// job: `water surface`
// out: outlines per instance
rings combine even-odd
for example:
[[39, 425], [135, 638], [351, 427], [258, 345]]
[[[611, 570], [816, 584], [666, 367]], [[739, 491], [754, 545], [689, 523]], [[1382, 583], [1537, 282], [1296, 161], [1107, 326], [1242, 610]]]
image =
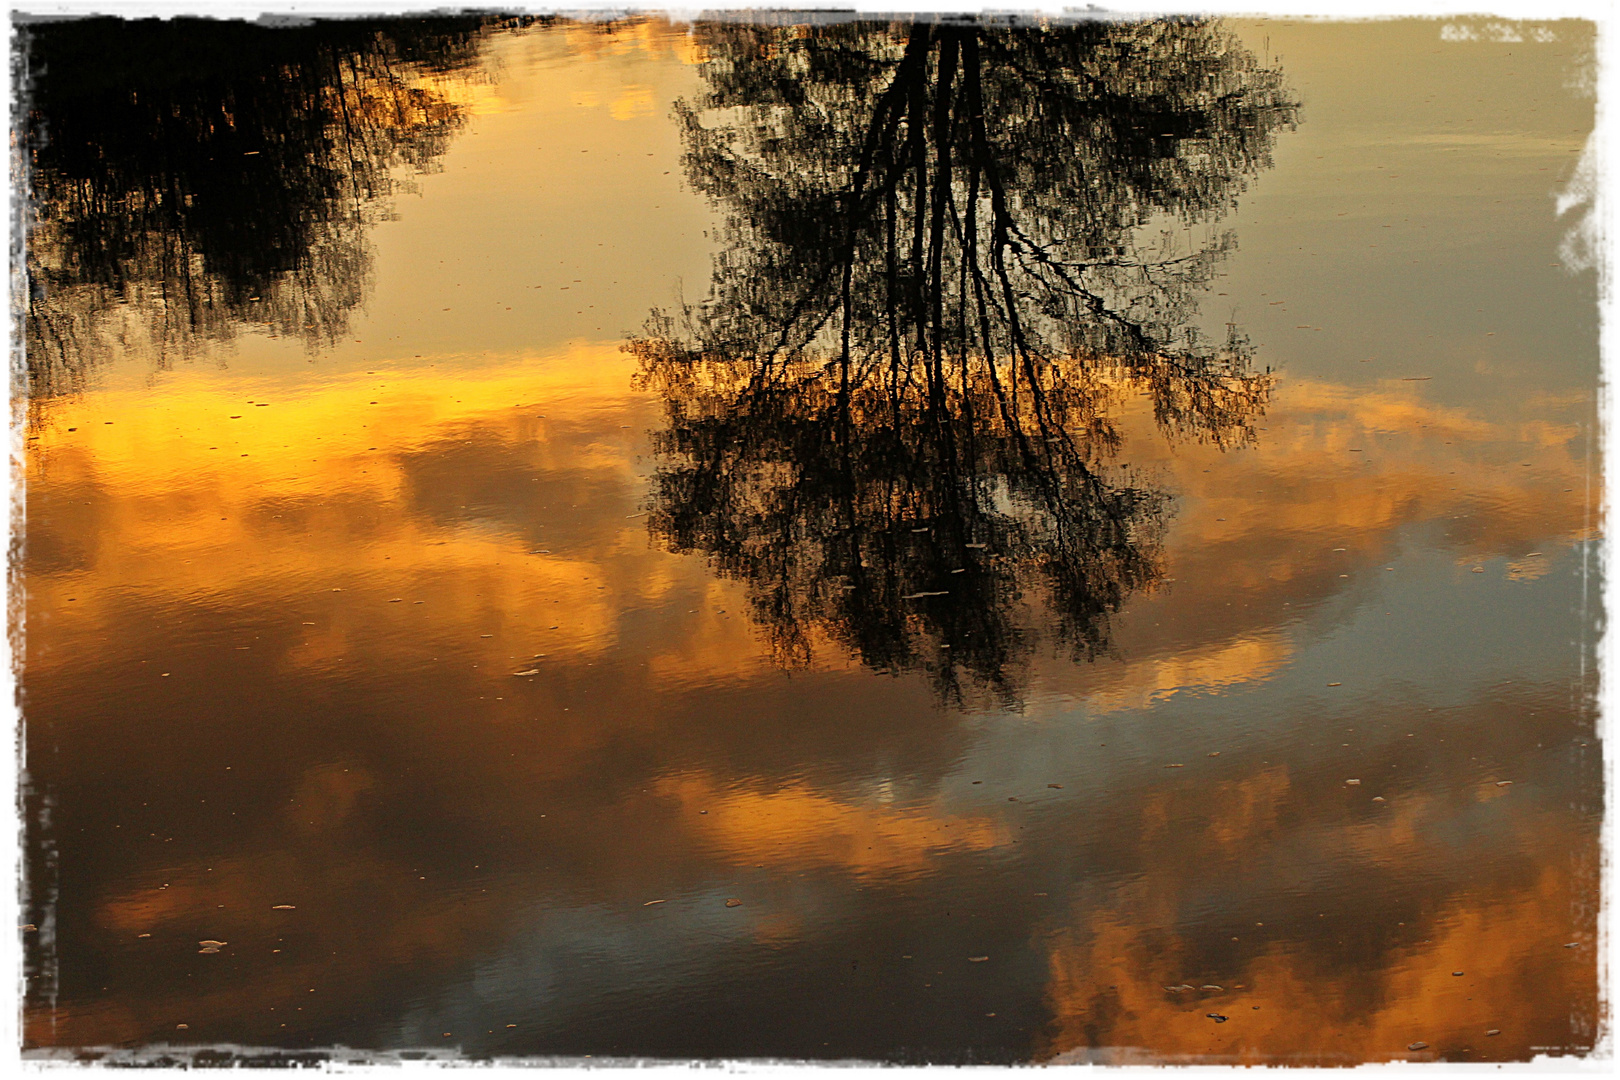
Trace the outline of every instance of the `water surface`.
[[28, 891], [26, 1046], [40, 1054], [94, 1047], [431, 1048], [467, 1054], [880, 1059], [901, 1062], [1514, 1060], [1589, 1050], [1600, 1020], [1595, 953], [1603, 795], [1593, 699], [1597, 624], [1596, 287], [1565, 255], [1555, 203], [1592, 131], [1589, 24], [772, 22], [389, 21], [288, 27], [97, 22], [34, 26], [26, 510], [19, 524]]

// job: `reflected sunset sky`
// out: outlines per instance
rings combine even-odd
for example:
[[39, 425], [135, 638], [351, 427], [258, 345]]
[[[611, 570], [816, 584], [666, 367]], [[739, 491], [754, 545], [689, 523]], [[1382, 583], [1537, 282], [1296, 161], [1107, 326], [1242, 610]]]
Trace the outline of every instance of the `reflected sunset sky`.
[[[463, 127], [367, 230], [373, 270], [341, 341], [326, 346], [252, 329], [161, 360], [134, 335], [108, 350], [81, 390], [28, 402], [22, 670], [31, 879], [27, 1046], [455, 1047], [466, 1053], [969, 1061], [1335, 1063], [1398, 1059], [1509, 1060], [1590, 1049], [1601, 1017], [1596, 966], [1601, 765], [1592, 698], [1598, 602], [1597, 311], [1593, 275], [1564, 266], [1553, 200], [1587, 143], [1594, 107], [1572, 76], [1592, 47], [1589, 23], [1534, 23], [1518, 42], [1441, 40], [1439, 22], [1232, 22], [1238, 41], [1285, 72], [1301, 117], [1222, 222], [1239, 243], [1199, 302], [1207, 333], [1237, 323], [1277, 381], [1250, 445], [1228, 448], [1163, 435], [1147, 402], [1122, 390], [1113, 415], [1123, 442], [1099, 468], [1169, 495], [1160, 575], [1114, 614], [1108, 650], [1088, 664], [1038, 641], [1020, 662], [1017, 701], [942, 701], [923, 671], [872, 670], [826, 633], [793, 668], [776, 663], [743, 581], [660, 544], [647, 525], [665, 407], [625, 346], [653, 309], [707, 293], [721, 218], [685, 181], [673, 102], [698, 94], [706, 52], [685, 26], [648, 18], [491, 31], [471, 71], [414, 76], [464, 112]], [[1035, 589], [1014, 601], [1041, 619]]]

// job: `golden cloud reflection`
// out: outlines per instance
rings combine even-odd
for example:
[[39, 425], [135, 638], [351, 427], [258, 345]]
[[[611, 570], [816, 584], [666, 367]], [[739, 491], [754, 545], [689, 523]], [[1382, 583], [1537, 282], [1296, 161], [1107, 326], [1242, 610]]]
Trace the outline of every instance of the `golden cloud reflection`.
[[[1212, 928], [1194, 927], [1184, 936], [1171, 929], [1182, 892], [1171, 869], [1141, 878], [1100, 906], [1081, 911], [1052, 939], [1048, 991], [1053, 1017], [1045, 1055], [1055, 1062], [1337, 1065], [1386, 1060], [1516, 1061], [1540, 1052], [1575, 1052], [1587, 1045], [1598, 1006], [1591, 970], [1590, 928], [1571, 916], [1590, 880], [1555, 863], [1542, 863], [1527, 879], [1476, 887], [1423, 920], [1407, 925], [1394, 907], [1364, 915], [1338, 910], [1318, 922], [1318, 943], [1301, 938], [1298, 927], [1267, 929], [1264, 921], [1243, 929], [1220, 964], [1210, 964]], [[1389, 830], [1399, 853], [1382, 856], [1412, 867], [1436, 856], [1395, 822]], [[1580, 987], [1570, 1013], [1550, 1015], [1529, 1005], [1567, 986]], [[1349, 948], [1376, 957], [1375, 963], [1328, 960], [1323, 954], [1347, 954]], [[1529, 830], [1537, 840], [1556, 834], [1557, 826], [1543, 819]], [[1250, 854], [1268, 846], [1248, 837]], [[1270, 834], [1277, 822], [1266, 819], [1261, 830]]]
[[881, 878], [887, 882], [928, 872], [946, 852], [984, 852], [1009, 843], [1012, 835], [1004, 822], [986, 815], [963, 816], [920, 809], [855, 803], [834, 798], [798, 782], [770, 791], [720, 790], [708, 776], [685, 775], [661, 778], [656, 790], [663, 797], [678, 800], [686, 830], [704, 837], [704, 844], [725, 858], [741, 863], [757, 859], [799, 868], [832, 867], [857, 878]]
[[[473, 957], [499, 953], [544, 881], [558, 910], [638, 911], [646, 899], [722, 887], [745, 872], [922, 893], [952, 865], [1050, 859], [1100, 831], [1114, 838], [1115, 893], [1074, 898], [1048, 935], [1049, 1056], [1100, 1046], [1237, 1061], [1378, 1057], [1421, 1039], [1437, 1052], [1512, 1055], [1559, 1036], [1545, 1024], [1484, 1045], [1482, 1003], [1517, 1001], [1567, 979], [1570, 904], [1584, 886], [1557, 863], [1436, 897], [1423, 934], [1350, 969], [1326, 964], [1308, 927], [1279, 937], [1229, 970], [1184, 971], [1208, 925], [1185, 926], [1178, 869], [1206, 859], [1241, 864], [1305, 840], [1320, 864], [1401, 877], [1434, 859], [1435, 822], [1464, 811], [1427, 789], [1410, 790], [1375, 821], [1319, 807], [1296, 768], [1267, 764], [1184, 790], [1109, 779], [1103, 811], [1023, 818], [1022, 803], [950, 802], [937, 792], [970, 736], [924, 705], [925, 687], [861, 671], [825, 639], [798, 686], [819, 716], [761, 734], [781, 683], [737, 585], [649, 544], [643, 516], [645, 433], [659, 422], [615, 344], [579, 344], [565, 352], [485, 361], [474, 380], [448, 355], [309, 384], [166, 374], [161, 395], [137, 389], [55, 401], [36, 415], [29, 458], [29, 685], [80, 696], [36, 696], [38, 721], [88, 743], [75, 758], [80, 783], [113, 764], [179, 789], [201, 782], [192, 767], [278, 770], [208, 851], [148, 828], [92, 883], [91, 929], [120, 966], [145, 965], [148, 948], [189, 958], [202, 938], [225, 939], [255, 974], [239, 987], [169, 976], [145, 996], [81, 994], [28, 1022], [33, 1045], [153, 1040], [183, 1021], [196, 1030], [274, 1043], [289, 1012], [332, 1018], [387, 993], [402, 971], [450, 973]], [[1114, 713], [1274, 679], [1302, 648], [1291, 610], [1345, 592], [1360, 575], [1385, 573], [1404, 529], [1438, 527], [1459, 557], [1539, 570], [1586, 528], [1578, 425], [1536, 420], [1503, 427], [1430, 403], [1420, 387], [1284, 386], [1257, 448], [1224, 455], [1128, 429], [1123, 456], [1182, 499], [1166, 539], [1170, 582], [1128, 610], [1120, 658], [1039, 670], [1040, 681]], [[820, 932], [823, 900], [752, 893], [727, 940], [798, 949]], [[170, 693], [191, 695], [229, 727], [230, 756], [209, 758], [177, 733], [108, 727], [123, 709], [168, 716]], [[241, 702], [275, 695], [342, 724], [326, 729], [277, 720], [276, 750], [237, 744], [262, 737]], [[147, 628], [181, 610], [214, 620], [218, 636], [154, 643]], [[1516, 827], [1515, 850], [1560, 850], [1556, 821], [1528, 816]], [[422, 813], [416, 850], [378, 843], [380, 823]], [[908, 761], [895, 792], [863, 781], [896, 755]], [[475, 855], [431, 837], [438, 828], [493, 839]], [[1468, 804], [1503, 804], [1520, 790], [1473, 784]], [[892, 689], [907, 705], [886, 711], [862, 697]], [[507, 848], [525, 853], [488, 880], [479, 876]], [[911, 718], [899, 732], [869, 726], [889, 712]], [[97, 687], [116, 685], [124, 704], [109, 712]], [[1225, 991], [1164, 991], [1209, 982]], [[418, 776], [450, 777], [430, 792]], [[1355, 458], [1377, 447], [1376, 470]]]
[[1105, 712], [1145, 708], [1176, 694], [1217, 692], [1240, 684], [1264, 681], [1283, 669], [1292, 654], [1292, 643], [1282, 632], [1265, 632], [1172, 653], [1148, 656], [1088, 682], [1087, 705], [1094, 710]]
[[1423, 528], [1465, 575], [1482, 562], [1512, 581], [1531, 581], [1550, 572], [1596, 530], [1588, 504], [1589, 471], [1584, 426], [1577, 418], [1587, 399], [1536, 401], [1521, 422], [1491, 423], [1459, 407], [1432, 404], [1425, 383], [1390, 381], [1372, 386], [1282, 382], [1254, 447], [1227, 453], [1196, 445], [1165, 446], [1153, 436], [1151, 418], [1139, 407], [1126, 420], [1130, 435], [1120, 456], [1179, 495], [1176, 517], [1166, 539], [1166, 578], [1121, 618], [1118, 641], [1125, 663], [1049, 672], [1054, 682], [1100, 711], [1132, 708], [1173, 695], [1264, 681], [1286, 669], [1297, 631], [1289, 628], [1312, 604], [1361, 584], [1383, 586], [1377, 575], [1402, 573], [1395, 563]]
[[[686, 635], [662, 642], [644, 660], [653, 670], [693, 683], [755, 669], [760, 660], [737, 586], [698, 575], [681, 560], [648, 551], [638, 507], [640, 438], [655, 422], [650, 404], [629, 394], [626, 361], [611, 347], [580, 345], [561, 355], [518, 359], [469, 380], [456, 376], [453, 359], [329, 380], [317, 389], [173, 376], [160, 399], [132, 390], [54, 404], [30, 453], [31, 547], [47, 563], [28, 582], [36, 619], [72, 616], [59, 632], [94, 635], [116, 632], [115, 596], [184, 597], [188, 603], [298, 608], [313, 627], [283, 659], [289, 671], [325, 669], [362, 649], [369, 627], [405, 643], [423, 626], [422, 647], [487, 642], [482, 663], [516, 672], [537, 656], [573, 662], [617, 646], [619, 611], [657, 609], [702, 581]], [[1506, 558], [1514, 581], [1547, 573], [1569, 545], [1589, 534], [1579, 426], [1535, 419], [1507, 429], [1426, 402], [1409, 383], [1366, 391], [1344, 386], [1285, 387], [1257, 448], [1223, 455], [1195, 445], [1158, 452], [1159, 440], [1133, 430], [1124, 452], [1182, 499], [1167, 541], [1169, 581], [1125, 623], [1125, 662], [1076, 667], [1057, 677], [1106, 711], [1268, 678], [1284, 668], [1293, 647], [1281, 606], [1336, 592], [1354, 575], [1384, 572], [1402, 530], [1424, 521], [1444, 530], [1460, 564]], [[472, 483], [453, 506], [423, 494], [453, 472]], [[819, 643], [821, 662], [842, 666], [835, 646]], [[500, 640], [479, 636], [499, 624]]]
[[[116, 631], [119, 605], [133, 595], [323, 616], [284, 660], [292, 670], [323, 667], [373, 638], [397, 628], [429, 627], [429, 641], [478, 642], [484, 625], [501, 624], [503, 642], [488, 647], [486, 662], [594, 654], [614, 645], [614, 611], [661, 605], [680, 577], [674, 560], [648, 554], [635, 512], [637, 475], [632, 456], [648, 418], [646, 408], [623, 394], [627, 379], [615, 350], [582, 348], [566, 355], [520, 361], [477, 380], [460, 379], [448, 365], [327, 380], [316, 391], [176, 376], [156, 404], [144, 392], [110, 393], [54, 406], [31, 458], [32, 536], [36, 556], [73, 545], [72, 566], [29, 578], [35, 618], [72, 614], [70, 634]], [[490, 490], [461, 494], [484, 503], [424, 506], [423, 473], [441, 462], [484, 469]], [[713, 635], [712, 658], [734, 658], [748, 636], [745, 622], [707, 616], [698, 622]], [[96, 524], [64, 536], [56, 530], [57, 494]], [[669, 644], [688, 669], [700, 634]], [[501, 654], [516, 635], [533, 645], [526, 656]], [[619, 558], [634, 564], [634, 573], [606, 571]], [[574, 512], [587, 496], [597, 501], [582, 521]]]

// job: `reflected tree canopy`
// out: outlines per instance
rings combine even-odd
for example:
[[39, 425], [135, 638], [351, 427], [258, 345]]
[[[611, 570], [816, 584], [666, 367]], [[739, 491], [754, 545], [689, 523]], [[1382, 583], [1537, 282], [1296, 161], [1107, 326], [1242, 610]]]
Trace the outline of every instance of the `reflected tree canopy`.
[[1278, 70], [1264, 67], [1215, 21], [1029, 23], [922, 21], [804, 26], [723, 23], [700, 26], [706, 93], [679, 106], [690, 181], [727, 209], [725, 242], [706, 301], [655, 315], [631, 348], [668, 409], [649, 527], [672, 550], [710, 555], [722, 572], [748, 581], [755, 613], [784, 663], [807, 663], [817, 641], [834, 643], [876, 669], [927, 669], [947, 700], [985, 691], [1009, 704], [1044, 623], [1073, 657], [1089, 660], [1110, 648], [1110, 615], [1157, 578], [1167, 498], [1117, 464], [1119, 406], [1144, 395], [1167, 435], [1234, 445], [1249, 440], [1272, 385], [1234, 326], [1222, 342], [1203, 341], [1191, 324], [1196, 299], [1235, 242], [1214, 226], [1297, 115]]
[[472, 65], [488, 18], [326, 21], [298, 27], [197, 19], [127, 21], [105, 18], [35, 23], [23, 28], [28, 176], [33, 204], [27, 255], [30, 292], [24, 330], [29, 391], [44, 396], [78, 385], [90, 364], [121, 346], [137, 342], [164, 360], [251, 326], [322, 345], [344, 334], [349, 313], [365, 298], [370, 260], [365, 226], [387, 213], [387, 199], [410, 170], [428, 170], [463, 121], [463, 109], [445, 92], [451, 77]]

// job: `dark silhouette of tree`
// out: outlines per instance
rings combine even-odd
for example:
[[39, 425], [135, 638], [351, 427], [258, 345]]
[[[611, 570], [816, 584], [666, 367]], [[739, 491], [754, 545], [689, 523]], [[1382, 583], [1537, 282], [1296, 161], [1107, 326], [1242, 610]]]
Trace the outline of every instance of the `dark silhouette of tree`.
[[1221, 344], [1203, 342], [1190, 324], [1195, 300], [1234, 241], [1212, 226], [1268, 158], [1277, 131], [1297, 120], [1282, 80], [1212, 21], [1007, 23], [918, 19], [910, 22], [720, 23], [699, 26], [707, 93], [679, 106], [689, 180], [729, 211], [708, 300], [655, 316], [629, 347], [668, 407], [649, 528], [671, 550], [707, 553], [723, 572], [748, 581], [755, 612], [783, 662], [806, 663], [817, 638], [834, 642], [876, 669], [926, 669], [949, 700], [976, 686], [1016, 705], [1020, 670], [1048, 620], [1074, 657], [1088, 660], [1109, 649], [1109, 616], [1157, 578], [1167, 499], [1112, 462], [1122, 442], [1114, 417], [1123, 399], [1145, 393], [1166, 433], [1232, 445], [1248, 441], [1271, 388], [1235, 327]]
[[30, 291], [24, 328], [29, 392], [45, 396], [79, 384], [93, 360], [130, 341], [155, 350], [160, 362], [250, 325], [319, 345], [344, 334], [348, 315], [365, 297], [370, 261], [365, 226], [385, 214], [405, 171], [429, 169], [463, 121], [462, 110], [426, 77], [466, 71], [491, 20], [471, 16], [421, 19], [333, 20], [298, 26], [188, 18], [131, 21], [97, 18], [24, 24], [20, 44], [28, 193], [33, 200], [26, 260]]

